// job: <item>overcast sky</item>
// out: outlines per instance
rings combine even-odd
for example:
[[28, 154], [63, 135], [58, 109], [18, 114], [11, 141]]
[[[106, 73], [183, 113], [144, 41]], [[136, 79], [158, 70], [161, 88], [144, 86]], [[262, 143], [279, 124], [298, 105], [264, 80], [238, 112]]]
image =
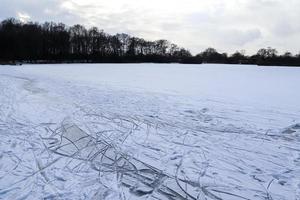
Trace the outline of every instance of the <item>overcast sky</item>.
[[47, 21], [63, 22], [69, 25], [78, 24], [82, 24], [88, 27], [96, 26], [112, 34], [122, 32], [152, 40], [159, 39], [167, 39], [189, 49], [194, 53], [201, 51], [208, 47], [214, 47], [221, 52], [224, 51], [231, 53], [235, 50], [240, 50], [245, 49], [247, 54], [255, 53], [259, 48], [271, 46], [278, 49], [280, 53], [290, 50], [294, 53], [300, 53], [300, 0], [180, 0], [70, 0], [0, 0], [0, 20], [10, 17], [18, 18], [24, 21], [29, 20], [42, 22]]

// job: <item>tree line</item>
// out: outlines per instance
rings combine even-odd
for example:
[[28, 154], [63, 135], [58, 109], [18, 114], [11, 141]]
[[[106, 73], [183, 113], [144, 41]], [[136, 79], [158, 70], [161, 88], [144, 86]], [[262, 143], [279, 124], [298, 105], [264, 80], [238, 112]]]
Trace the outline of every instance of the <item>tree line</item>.
[[150, 41], [137, 37], [133, 37], [124, 33], [112, 35], [104, 32], [96, 27], [87, 29], [80, 24], [69, 27], [62, 23], [46, 22], [42, 24], [30, 22], [23, 23], [13, 18], [4, 20], [0, 22], [0, 63], [14, 63], [18, 62], [33, 63], [51, 63], [74, 62], [92, 63], [109, 62], [119, 63], [134, 62], [144, 62], [167, 63], [175, 62], [180, 63], [217, 63], [240, 64], [278, 65], [300, 66], [300, 55], [292, 55], [289, 51], [282, 55], [278, 55], [277, 49], [269, 48], [261, 49], [254, 55], [250, 56], [246, 56], [244, 51], [238, 51], [232, 55], [217, 52], [214, 48], [209, 48], [202, 52], [194, 56], [186, 49], [168, 41], [163, 39], [154, 41]]

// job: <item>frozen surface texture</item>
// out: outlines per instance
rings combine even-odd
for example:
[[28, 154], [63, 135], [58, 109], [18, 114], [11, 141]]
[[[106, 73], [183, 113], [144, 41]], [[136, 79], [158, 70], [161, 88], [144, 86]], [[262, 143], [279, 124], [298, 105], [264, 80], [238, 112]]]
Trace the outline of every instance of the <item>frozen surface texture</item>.
[[178, 65], [132, 64], [122, 65], [104, 64], [102, 65], [26, 65], [18, 67], [0, 66], [0, 199], [130, 199], [135, 200], [150, 199], [203, 199], [214, 200], [257, 199], [300, 200], [300, 68], [215, 65]]

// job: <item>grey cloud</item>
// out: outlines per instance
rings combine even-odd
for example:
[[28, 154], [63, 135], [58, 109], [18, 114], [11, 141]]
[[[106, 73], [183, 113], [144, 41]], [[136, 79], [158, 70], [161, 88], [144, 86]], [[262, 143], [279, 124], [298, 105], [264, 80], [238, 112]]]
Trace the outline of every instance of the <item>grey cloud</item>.
[[25, 1], [15, 0], [1, 0], [0, 14], [0, 18], [3, 19], [10, 17], [17, 17], [17, 13], [19, 12], [21, 13], [25, 13], [29, 15], [33, 21], [61, 21], [67, 23], [74, 23], [74, 21], [79, 19], [79, 18], [75, 13], [71, 13], [64, 9], [60, 7], [62, 1], [56, 0], [29, 0]]
[[260, 30], [258, 29], [253, 29], [249, 30], [245, 30], [247, 31], [241, 30], [233, 30], [225, 31], [222, 33], [220, 33], [220, 36], [223, 35], [225, 36], [222, 38], [226, 38], [224, 41], [229, 44], [232, 45], [241, 46], [241, 47], [248, 43], [252, 42], [262, 37], [262, 34]]
[[272, 30], [276, 36], [281, 37], [285, 37], [290, 36], [296, 34], [300, 35], [300, 24], [298, 23], [293, 23], [293, 24], [288, 20], [281, 20], [281, 21], [275, 24], [273, 29]]
[[[199, 7], [192, 8], [192, 11], [184, 12], [178, 8], [178, 10], [163, 8], [164, 9], [149, 8], [140, 6], [140, 1], [137, 8], [134, 0], [124, 2], [115, 0], [111, 3], [103, 0], [94, 1], [97, 3], [87, 3], [93, 1], [57, 0], [1, 0], [0, 13], [0, 19], [11, 17], [16, 17], [18, 12], [27, 14], [35, 21], [52, 21], [63, 22], [69, 25], [77, 23], [83, 24], [89, 27], [96, 26], [110, 33], [122, 32], [152, 40], [152, 39], [165, 38], [177, 43], [190, 49], [195, 53], [209, 46], [226, 51], [232, 51], [243, 48], [249, 50], [248, 52], [255, 52], [259, 48], [268, 46], [272, 46], [281, 50], [288, 50], [298, 53], [300, 44], [300, 26], [299, 24], [300, 14], [299, 10], [300, 6], [300, 0], [289, 0], [289, 2], [282, 0], [202, 0], [187, 0], [190, 2], [198, 2]], [[119, 9], [111, 9], [115, 6], [113, 3], [120, 5]], [[61, 6], [65, 3], [69, 3], [72, 7], [67, 7]], [[155, 2], [159, 5], [159, 0]], [[110, 9], [107, 10], [108, 3]], [[177, 4], [174, 0], [173, 4]]]

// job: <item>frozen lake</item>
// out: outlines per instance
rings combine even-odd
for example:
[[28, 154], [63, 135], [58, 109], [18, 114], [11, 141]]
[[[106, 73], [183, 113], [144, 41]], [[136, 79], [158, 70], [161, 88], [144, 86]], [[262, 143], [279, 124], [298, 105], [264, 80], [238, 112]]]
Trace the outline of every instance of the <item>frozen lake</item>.
[[86, 84], [91, 85], [109, 86], [129, 90], [141, 90], [149, 92], [158, 92], [191, 96], [198, 98], [203, 98], [222, 99], [229, 102], [234, 101], [238, 103], [257, 103], [270, 106], [294, 107], [300, 109], [300, 92], [297, 93], [300, 82], [300, 68], [292, 67], [267, 67], [240, 65], [218, 65], [214, 64], [200, 65], [159, 64], [90, 64], [86, 65], [82, 64], [67, 64], [63, 65], [27, 65], [13, 68], [17, 71], [44, 77], [59, 78], [71, 81], [79, 81]]
[[266, 67], [235, 65], [126, 64], [59, 64], [48, 65], [0, 66], [0, 169], [0, 199], [179, 199], [300, 199], [300, 91], [300, 68], [286, 67]]

